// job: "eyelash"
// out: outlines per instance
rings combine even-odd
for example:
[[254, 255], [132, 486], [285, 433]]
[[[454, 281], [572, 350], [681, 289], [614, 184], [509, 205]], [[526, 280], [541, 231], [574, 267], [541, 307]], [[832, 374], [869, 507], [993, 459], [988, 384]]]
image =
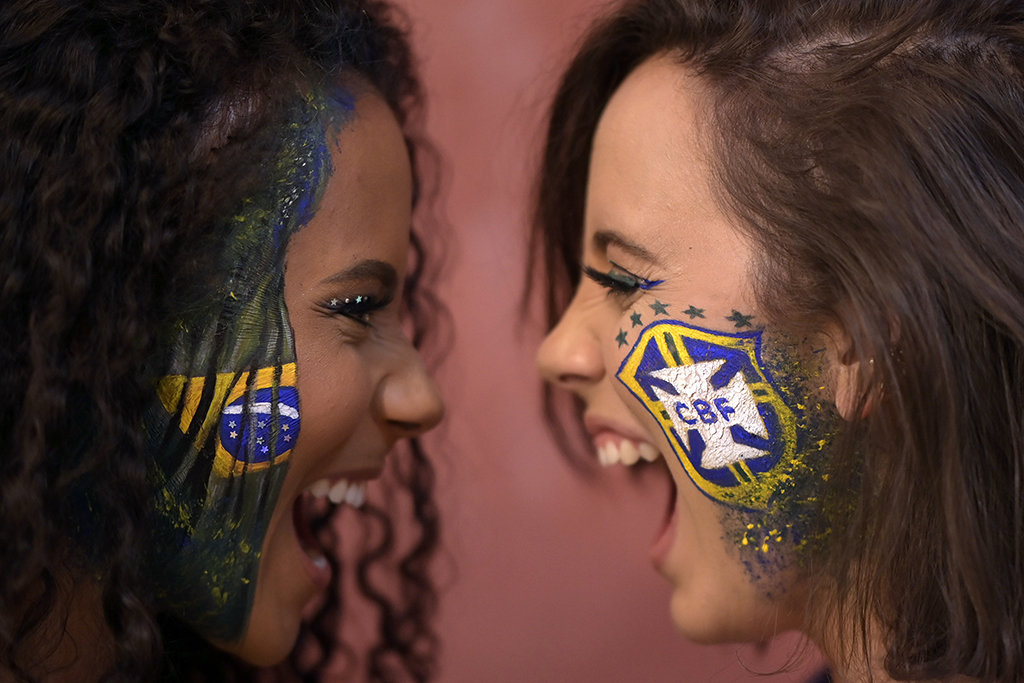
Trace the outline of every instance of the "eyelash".
[[391, 302], [391, 296], [380, 299], [370, 295], [358, 295], [354, 297], [347, 297], [343, 299], [334, 298], [324, 304], [324, 308], [334, 314], [340, 315], [367, 327], [372, 326], [371, 318], [374, 313], [388, 306]]
[[609, 290], [611, 293], [625, 295], [633, 294], [638, 290], [647, 291], [663, 283], [663, 280], [650, 280], [633, 274], [612, 262], [613, 267], [622, 272], [611, 271], [604, 273], [584, 264], [582, 269], [584, 274], [599, 285]]

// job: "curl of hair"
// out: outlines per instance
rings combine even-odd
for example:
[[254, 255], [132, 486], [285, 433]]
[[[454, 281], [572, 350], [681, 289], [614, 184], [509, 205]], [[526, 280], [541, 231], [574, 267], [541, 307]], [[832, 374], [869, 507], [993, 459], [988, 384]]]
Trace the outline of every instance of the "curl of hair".
[[851, 337], [851, 357], [864, 361], [856, 416], [872, 400], [869, 415], [851, 421], [830, 462], [829, 495], [821, 502], [821, 532], [829, 534], [806, 565], [819, 607], [811, 611], [819, 631], [839, 635], [838, 654], [874, 660], [877, 643], [889, 675], [901, 680], [971, 676], [983, 681], [1024, 681], [1024, 269], [1024, 20], [1024, 7], [1008, 0], [640, 0], [627, 3], [590, 31], [555, 95], [537, 190], [533, 246], [538, 269], [546, 276], [548, 324], [555, 324], [580, 278], [579, 258], [590, 147], [602, 109], [629, 72], [651, 56], [668, 54], [710, 86], [706, 104], [719, 200], [758, 248], [754, 289], [767, 319], [800, 332], [835, 323]]
[[[142, 441], [141, 413], [153, 396], [157, 335], [170, 303], [183, 294], [212, 255], [210, 228], [258, 180], [255, 170], [274, 148], [273, 128], [303, 84], [314, 85], [348, 72], [360, 75], [382, 94], [403, 127], [416, 170], [421, 96], [403, 26], [390, 6], [378, 1], [104, 0], [82, 3], [59, 0], [12, 0], [0, 6], [0, 378], [0, 664], [22, 680], [32, 680], [29, 669], [46, 656], [39, 628], [62, 616], [69, 594], [68, 578], [90, 573], [77, 539], [88, 537], [89, 556], [103, 558], [99, 580], [102, 608], [115, 650], [105, 680], [254, 680], [256, 673], [214, 650], [157, 612], [141, 565], [149, 527], [147, 460]], [[433, 671], [437, 643], [429, 625], [436, 599], [427, 566], [438, 539], [438, 516], [432, 502], [433, 469], [416, 444], [396, 462], [395, 486], [407, 496], [418, 541], [410, 549], [387, 546], [365, 551], [365, 563], [397, 562], [402, 587], [397, 598], [378, 595], [369, 582], [359, 588], [379, 605], [379, 641], [367, 665], [369, 681], [427, 680]], [[336, 636], [341, 597], [333, 597], [306, 627], [325, 643], [320, 664], [343, 646]], [[426, 263], [417, 240], [417, 257], [407, 291], [420, 342], [433, 298], [416, 287]], [[81, 487], [89, 487], [95, 527], [82, 528]], [[382, 511], [374, 511], [384, 525], [393, 524]], [[374, 663], [388, 658], [390, 669]]]

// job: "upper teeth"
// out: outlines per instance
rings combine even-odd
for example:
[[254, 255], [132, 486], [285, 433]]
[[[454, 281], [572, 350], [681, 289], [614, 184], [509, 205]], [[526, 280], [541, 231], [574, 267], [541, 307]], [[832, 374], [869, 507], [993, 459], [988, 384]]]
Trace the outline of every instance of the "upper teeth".
[[606, 467], [620, 462], [627, 466], [635, 465], [640, 459], [650, 462], [656, 461], [659, 456], [659, 451], [652, 445], [642, 442], [638, 444], [628, 440], [623, 440], [618, 444], [610, 440], [597, 448], [598, 461]]
[[332, 503], [337, 504], [345, 503], [358, 508], [365, 502], [366, 494], [366, 482], [349, 482], [344, 478], [333, 484], [326, 478], [317, 481], [309, 487], [309, 491], [314, 497], [319, 498], [327, 497]]

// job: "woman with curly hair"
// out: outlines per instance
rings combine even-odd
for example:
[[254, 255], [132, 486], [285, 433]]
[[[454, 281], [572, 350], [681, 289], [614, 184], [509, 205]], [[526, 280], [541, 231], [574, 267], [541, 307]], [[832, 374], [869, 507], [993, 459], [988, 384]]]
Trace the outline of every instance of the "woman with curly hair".
[[602, 463], [665, 462], [675, 493], [650, 558], [672, 587], [671, 616], [684, 635], [702, 642], [762, 642], [787, 629], [801, 630], [823, 649], [836, 681], [951, 680], [1024, 681], [1024, 6], [1017, 0], [631, 0], [595, 27], [582, 44], [555, 97], [538, 190], [535, 241], [547, 283], [548, 335], [538, 354], [544, 377], [580, 400], [583, 424]]
[[[415, 442], [392, 458], [384, 504], [366, 502], [366, 481], [379, 476], [392, 445], [436, 425], [444, 408], [402, 321], [424, 309], [415, 289], [424, 261], [409, 226], [418, 190], [409, 118], [420, 97], [404, 36], [382, 3], [206, 0], [13, 0], [0, 7], [0, 502], [0, 679], [21, 681], [242, 681], [295, 652], [292, 669], [308, 679], [354, 650], [338, 637], [344, 595], [361, 594], [378, 630], [361, 660], [370, 681], [428, 680], [434, 668], [434, 637], [428, 622], [435, 601], [427, 563], [438, 539], [430, 465]], [[342, 509], [359, 511], [364, 546], [342, 556], [333, 533]], [[409, 516], [398, 542], [385, 502]], [[343, 564], [354, 563], [354, 576], [343, 584]]]

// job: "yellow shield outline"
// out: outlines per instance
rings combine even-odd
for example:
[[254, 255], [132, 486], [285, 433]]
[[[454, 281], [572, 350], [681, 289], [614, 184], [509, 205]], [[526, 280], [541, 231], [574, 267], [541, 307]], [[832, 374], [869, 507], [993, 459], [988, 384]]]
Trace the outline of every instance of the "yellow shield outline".
[[[621, 364], [616, 376], [658, 422], [676, 457], [695, 485], [707, 496], [717, 501], [739, 508], [763, 510], [767, 508], [772, 494], [790, 479], [789, 473], [797, 463], [797, 418], [793, 411], [784, 401], [764, 368], [761, 358], [761, 331], [734, 333], [719, 332], [693, 326], [677, 320], [662, 320], [650, 324], [642, 330], [638, 339]], [[744, 378], [763, 418], [774, 413], [772, 441], [781, 441], [781, 447], [771, 456], [772, 466], [764, 471], [754, 471], [745, 461], [732, 464], [727, 467], [737, 484], [733, 486], [725, 486], [709, 481], [692, 461], [684, 435], [678, 434], [665, 405], [649, 396], [637, 377], [652, 369], [642, 367], [650, 344], [655, 343], [662, 368], [696, 364], [686, 344], [687, 338], [710, 346], [742, 352], [750, 362], [747, 371], [755, 376]]]

